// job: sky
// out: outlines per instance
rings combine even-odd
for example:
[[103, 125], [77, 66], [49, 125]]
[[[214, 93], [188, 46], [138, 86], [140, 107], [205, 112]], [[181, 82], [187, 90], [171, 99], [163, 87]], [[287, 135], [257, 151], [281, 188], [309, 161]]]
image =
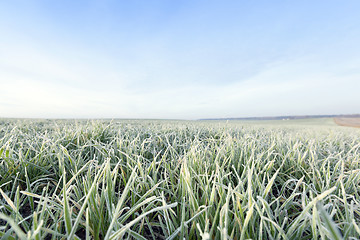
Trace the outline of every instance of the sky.
[[287, 115], [350, 114], [360, 113], [360, 1], [305, 0], [301, 1], [185, 0], [82, 1], [0, 0], [0, 117], [23, 118], [132, 118], [185, 119], [272, 116]]

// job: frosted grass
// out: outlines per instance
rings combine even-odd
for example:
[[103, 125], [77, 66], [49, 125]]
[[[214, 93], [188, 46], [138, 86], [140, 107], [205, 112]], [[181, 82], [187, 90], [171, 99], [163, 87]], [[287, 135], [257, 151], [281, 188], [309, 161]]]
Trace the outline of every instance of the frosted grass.
[[121, 121], [31, 121], [1, 120], [0, 125], [0, 235], [3, 239], [360, 239], [360, 211], [359, 207], [360, 177], [359, 161], [360, 157], [360, 130], [338, 127], [331, 124], [301, 122], [284, 125], [276, 123], [257, 124], [237, 122], [139, 121], [135, 120]]

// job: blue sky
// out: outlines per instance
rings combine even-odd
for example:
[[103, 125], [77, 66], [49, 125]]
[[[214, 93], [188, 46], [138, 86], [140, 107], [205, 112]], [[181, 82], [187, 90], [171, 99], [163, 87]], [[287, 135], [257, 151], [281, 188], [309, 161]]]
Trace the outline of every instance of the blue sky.
[[0, 117], [79, 118], [169, 118], [182, 119], [317, 114], [343, 114], [360, 113], [360, 19], [359, 15], [360, 1], [178, 1], [162, 0], [144, 1], [0, 1]]

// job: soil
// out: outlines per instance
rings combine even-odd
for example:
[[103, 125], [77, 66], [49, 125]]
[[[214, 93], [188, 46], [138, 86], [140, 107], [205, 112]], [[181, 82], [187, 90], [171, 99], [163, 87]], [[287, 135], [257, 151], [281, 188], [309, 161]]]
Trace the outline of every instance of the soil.
[[335, 123], [341, 126], [355, 127], [360, 128], [360, 118], [334, 118]]

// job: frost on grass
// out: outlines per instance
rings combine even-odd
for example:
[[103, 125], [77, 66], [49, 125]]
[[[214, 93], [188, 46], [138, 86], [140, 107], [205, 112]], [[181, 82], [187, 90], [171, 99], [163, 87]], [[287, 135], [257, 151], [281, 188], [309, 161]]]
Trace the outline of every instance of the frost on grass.
[[249, 124], [238, 122], [134, 121], [36, 121], [0, 120], [0, 236], [7, 239], [184, 239], [358, 239], [360, 235], [360, 211], [359, 207], [360, 173], [359, 167], [360, 147], [360, 130], [339, 127], [312, 125]]

